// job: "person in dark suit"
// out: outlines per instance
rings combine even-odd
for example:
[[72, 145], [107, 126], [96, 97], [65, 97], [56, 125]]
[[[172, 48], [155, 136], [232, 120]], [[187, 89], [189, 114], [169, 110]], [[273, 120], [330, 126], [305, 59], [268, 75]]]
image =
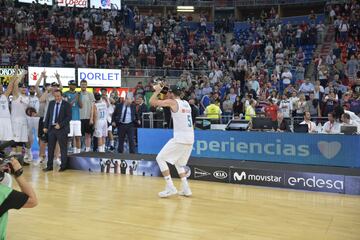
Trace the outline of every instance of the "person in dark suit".
[[72, 118], [71, 105], [67, 102], [62, 99], [62, 93], [60, 90], [56, 90], [53, 94], [56, 100], [51, 101], [49, 104], [46, 116], [45, 115], [44, 129], [43, 129], [45, 133], [48, 133], [48, 159], [47, 166], [44, 171], [53, 171], [53, 164], [54, 152], [57, 141], [60, 147], [61, 157], [61, 163], [59, 172], [65, 171], [67, 167], [67, 151], [68, 133], [70, 132], [70, 128], [69, 123]]
[[145, 103], [144, 102], [144, 98], [142, 96], [138, 96], [136, 100], [136, 113], [138, 117], [138, 127], [142, 127], [142, 117], [143, 113], [144, 113], [148, 112], [148, 109]]
[[274, 121], [274, 127], [273, 127], [275, 131], [282, 132], [290, 132], [290, 128], [289, 124], [284, 118], [283, 113], [279, 112], [277, 114], [277, 119], [278, 120]]
[[134, 138], [135, 126], [138, 122], [138, 118], [136, 112], [136, 107], [133, 103], [133, 97], [128, 96], [124, 103], [118, 103], [115, 108], [112, 118], [112, 126], [117, 127], [118, 137], [118, 152], [123, 154], [125, 137], [126, 135], [129, 143], [129, 153], [135, 153], [135, 145]]

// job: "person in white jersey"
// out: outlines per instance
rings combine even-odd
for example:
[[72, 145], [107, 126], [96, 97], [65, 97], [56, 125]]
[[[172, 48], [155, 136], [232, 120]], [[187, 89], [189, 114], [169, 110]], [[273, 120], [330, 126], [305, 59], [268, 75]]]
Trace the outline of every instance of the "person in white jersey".
[[4, 91], [3, 86], [4, 85], [0, 84], [0, 133], [0, 141], [9, 141], [13, 140], [13, 133], [12, 128], [11, 117], [9, 107], [9, 102], [8, 98], [12, 92], [14, 83], [16, 78], [17, 78], [17, 67], [15, 67], [15, 75], [11, 77], [9, 83], [5, 92]]
[[26, 94], [27, 89], [23, 81], [26, 73], [25, 69], [20, 76], [16, 79], [12, 93], [13, 97], [11, 105], [11, 114], [12, 128], [14, 139], [15, 144], [13, 145], [12, 154], [22, 155], [22, 148], [24, 144], [28, 142], [28, 126], [27, 121], [26, 108], [29, 107], [29, 98]]
[[95, 93], [94, 95], [96, 103], [95, 101], [93, 108], [94, 114], [93, 112], [94, 122], [95, 128], [94, 135], [97, 139], [98, 143], [98, 151], [101, 152], [105, 152], [105, 140], [108, 134], [107, 135], [108, 130], [107, 115], [108, 115], [107, 110], [107, 105], [102, 99], [100, 93]]
[[111, 96], [109, 97], [107, 93], [107, 89], [106, 88], [102, 88], [101, 91], [101, 95], [102, 101], [106, 103], [107, 105], [107, 113], [108, 131], [108, 137], [110, 145], [111, 146], [107, 149], [114, 152], [114, 137], [112, 132], [113, 130], [112, 123], [111, 125], [112, 117], [113, 112], [114, 114], [115, 105], [115, 101]]
[[[177, 194], [184, 196], [191, 196], [192, 193], [187, 180], [185, 168], [192, 150], [194, 141], [194, 132], [191, 112], [191, 108], [188, 102], [180, 99], [181, 89], [177, 86], [171, 86], [167, 95], [167, 99], [163, 100], [159, 100], [158, 97], [163, 88], [159, 83], [153, 87], [155, 91], [149, 101], [152, 106], [157, 107], [170, 107], [174, 130], [173, 134], [173, 138], [169, 140], [159, 153], [156, 159], [166, 182], [165, 190], [159, 193], [159, 197], [168, 197]], [[167, 163], [174, 165], [181, 179], [181, 189], [178, 193], [173, 183]]]
[[[33, 131], [34, 129], [37, 136], [38, 132], [39, 120], [40, 119], [38, 115], [34, 115], [36, 116], [27, 116], [28, 130], [28, 141], [26, 145], [26, 151], [23, 159], [27, 159], [28, 161], [32, 161], [33, 158], [31, 150], [34, 140], [34, 135]], [[40, 108], [40, 104], [39, 97], [36, 95], [35, 86], [30, 86], [29, 89], [29, 107], [31, 107], [35, 109], [36, 113], [38, 113]]]

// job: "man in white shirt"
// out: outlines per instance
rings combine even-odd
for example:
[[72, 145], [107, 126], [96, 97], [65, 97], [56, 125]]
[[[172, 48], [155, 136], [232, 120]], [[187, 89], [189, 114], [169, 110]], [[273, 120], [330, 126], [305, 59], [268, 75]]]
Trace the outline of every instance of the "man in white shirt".
[[283, 80], [284, 87], [285, 87], [291, 83], [292, 78], [292, 74], [288, 68], [286, 67], [285, 66], [284, 71], [281, 76], [282, 82]]
[[322, 129], [322, 133], [327, 134], [338, 134], [340, 133], [340, 129], [341, 125], [339, 122], [335, 121], [334, 114], [332, 113], [328, 113], [328, 121], [324, 125]]
[[316, 128], [317, 128], [315, 123], [311, 121], [311, 116], [310, 112], [306, 111], [304, 113], [304, 121], [301, 122], [300, 125], [307, 124], [308, 126], [308, 133], [314, 133], [316, 132]]
[[281, 113], [282, 113], [284, 118], [290, 118], [293, 109], [291, 100], [289, 100], [287, 95], [285, 93], [282, 97], [282, 100], [280, 102], [279, 109]]

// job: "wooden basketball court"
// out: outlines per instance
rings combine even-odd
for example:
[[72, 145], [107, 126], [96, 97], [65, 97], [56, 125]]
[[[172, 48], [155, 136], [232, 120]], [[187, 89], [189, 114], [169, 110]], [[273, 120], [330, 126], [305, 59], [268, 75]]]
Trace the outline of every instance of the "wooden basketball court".
[[[8, 240], [81, 239], [164, 239], [168, 240], [177, 239], [195, 240], [210, 239], [247, 239], [251, 240], [280, 239], [288, 240], [299, 239], [347, 240], [360, 239], [360, 197], [341, 195], [245, 186], [197, 181], [190, 182], [194, 196], [190, 198], [176, 196], [169, 199], [159, 199], [157, 193], [164, 188], [163, 178], [92, 173], [76, 171], [56, 172], [44, 174], [39, 167], [26, 168], [26, 178], [30, 180], [38, 195], [39, 205], [33, 209], [12, 210], [9, 216]], [[180, 181], [175, 180], [177, 187]]]

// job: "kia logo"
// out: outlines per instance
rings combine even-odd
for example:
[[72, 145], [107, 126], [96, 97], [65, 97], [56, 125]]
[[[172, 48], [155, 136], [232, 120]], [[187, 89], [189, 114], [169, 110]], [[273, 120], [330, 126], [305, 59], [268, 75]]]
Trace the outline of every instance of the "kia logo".
[[221, 171], [219, 170], [220, 171], [215, 171], [213, 174], [214, 177], [218, 179], [224, 179], [228, 177], [228, 175], [225, 171]]

